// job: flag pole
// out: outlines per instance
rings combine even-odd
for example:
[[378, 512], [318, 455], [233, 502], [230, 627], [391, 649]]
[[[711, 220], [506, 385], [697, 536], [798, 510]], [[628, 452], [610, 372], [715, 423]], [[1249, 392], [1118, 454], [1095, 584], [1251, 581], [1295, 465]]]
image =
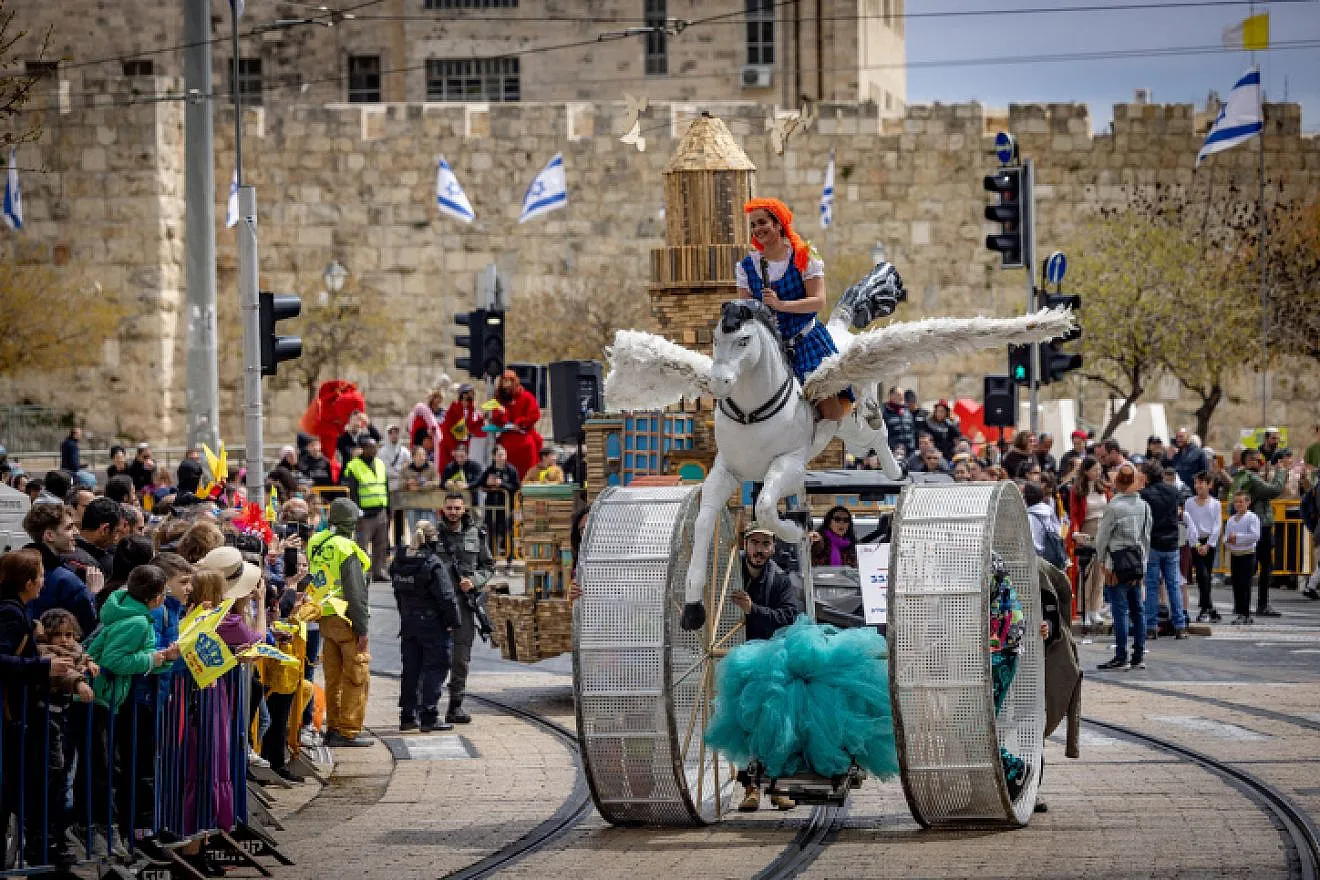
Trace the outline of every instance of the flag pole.
[[1258, 258], [1260, 282], [1261, 331], [1262, 411], [1262, 428], [1270, 424], [1269, 411], [1271, 392], [1268, 362], [1269, 303], [1265, 246], [1268, 227], [1265, 203], [1265, 138], [1263, 88], [1262, 89], [1261, 111], [1262, 127], [1259, 137], [1259, 183], [1258, 200], [1260, 220], [1260, 227], [1258, 245]]

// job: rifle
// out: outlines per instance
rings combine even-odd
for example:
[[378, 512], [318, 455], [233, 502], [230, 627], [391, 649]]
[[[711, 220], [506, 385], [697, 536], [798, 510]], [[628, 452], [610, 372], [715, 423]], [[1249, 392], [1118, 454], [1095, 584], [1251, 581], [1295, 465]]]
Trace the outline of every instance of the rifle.
[[484, 642], [490, 642], [490, 636], [493, 631], [493, 626], [485, 607], [485, 593], [477, 589], [464, 592], [461, 590], [462, 600], [473, 614], [478, 634]]

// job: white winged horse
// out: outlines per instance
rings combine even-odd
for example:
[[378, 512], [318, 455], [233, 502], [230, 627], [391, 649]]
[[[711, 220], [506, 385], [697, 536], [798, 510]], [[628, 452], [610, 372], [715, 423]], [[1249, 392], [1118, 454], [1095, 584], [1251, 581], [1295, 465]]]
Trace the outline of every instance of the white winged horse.
[[[930, 361], [987, 348], [1044, 341], [1066, 334], [1074, 326], [1071, 312], [1047, 310], [1016, 318], [934, 318], [895, 324], [854, 335], [846, 327], [851, 311], [837, 308], [827, 326], [840, 352], [823, 360], [801, 388], [797, 382], [768, 307], [751, 298], [725, 302], [713, 336], [713, 359], [643, 331], [620, 330], [607, 354], [611, 369], [605, 383], [606, 405], [612, 410], [655, 409], [707, 393], [718, 401], [713, 424], [718, 453], [703, 484], [686, 584], [682, 626], [690, 631], [702, 627], [706, 618], [702, 600], [711, 538], [718, 511], [745, 480], [763, 484], [755, 505], [755, 519], [772, 527], [780, 539], [795, 544], [804, 536], [798, 525], [777, 515], [779, 499], [803, 492], [806, 464], [837, 434], [856, 455], [876, 449], [886, 475], [897, 480], [903, 473], [890, 452], [874, 389], [883, 378], [901, 373], [911, 362]], [[856, 409], [843, 422], [820, 420], [811, 401], [836, 394], [851, 386], [858, 397]]]

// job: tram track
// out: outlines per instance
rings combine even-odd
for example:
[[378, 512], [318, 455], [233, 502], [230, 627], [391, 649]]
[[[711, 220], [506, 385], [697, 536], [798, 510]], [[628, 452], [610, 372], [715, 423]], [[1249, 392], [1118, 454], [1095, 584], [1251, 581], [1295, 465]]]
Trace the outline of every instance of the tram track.
[[1289, 724], [1320, 733], [1320, 721], [1270, 709], [1258, 707], [1207, 695], [1187, 693], [1173, 689], [1131, 681], [1118, 680], [1109, 678], [1087, 680], [1124, 689], [1190, 701], [1255, 717]]
[[834, 840], [845, 824], [848, 814], [848, 805], [823, 805], [814, 807], [807, 821], [799, 830], [793, 839], [772, 862], [754, 876], [755, 880], [779, 880], [798, 876], [805, 871]]
[[1126, 740], [1177, 756], [1221, 778], [1243, 794], [1269, 816], [1279, 830], [1289, 857], [1290, 876], [1299, 880], [1320, 880], [1320, 831], [1306, 813], [1279, 790], [1250, 772], [1191, 748], [1129, 727], [1083, 716], [1083, 723]]
[[554, 814], [521, 837], [473, 864], [444, 876], [446, 880], [473, 880], [494, 876], [529, 855], [547, 846], [565, 835], [590, 814], [592, 805], [589, 789], [580, 759], [580, 752], [577, 735], [566, 727], [539, 714], [504, 701], [468, 693], [466, 698], [539, 727], [559, 739], [579, 759], [573, 789]]

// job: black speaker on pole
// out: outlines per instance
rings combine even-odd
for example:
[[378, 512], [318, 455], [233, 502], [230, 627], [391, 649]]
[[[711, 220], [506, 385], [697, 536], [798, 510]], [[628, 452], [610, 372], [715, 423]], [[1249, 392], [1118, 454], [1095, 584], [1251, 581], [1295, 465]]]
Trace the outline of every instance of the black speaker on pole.
[[549, 366], [549, 385], [553, 435], [555, 440], [561, 442], [573, 442], [578, 440], [581, 428], [588, 416], [603, 409], [603, 365], [597, 361], [573, 361], [552, 362]]
[[548, 404], [548, 388], [547, 371], [545, 365], [524, 363], [509, 363], [505, 366], [515, 372], [521, 385], [535, 396], [540, 407], [544, 409]]
[[989, 427], [1010, 427], [1015, 425], [1018, 410], [1017, 385], [1010, 376], [998, 375], [986, 375], [984, 379], [984, 424]]

